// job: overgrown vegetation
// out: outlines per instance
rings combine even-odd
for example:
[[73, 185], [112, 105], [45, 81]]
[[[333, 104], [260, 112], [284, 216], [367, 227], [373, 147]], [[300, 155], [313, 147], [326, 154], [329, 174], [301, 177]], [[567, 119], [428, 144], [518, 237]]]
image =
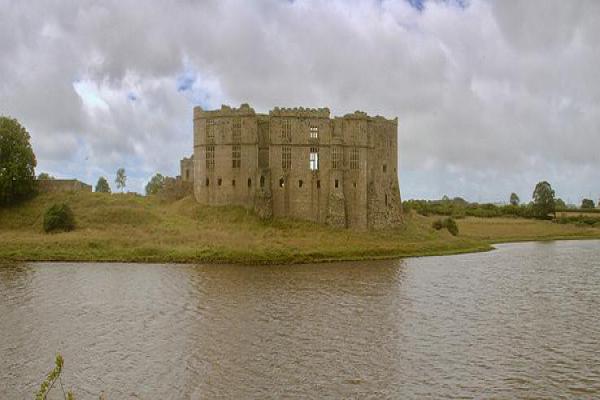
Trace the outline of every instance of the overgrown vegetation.
[[[176, 262], [281, 263], [315, 262], [339, 260], [352, 260], [460, 253], [490, 249], [490, 243], [509, 241], [569, 238], [600, 238], [600, 228], [587, 225], [560, 224], [532, 219], [512, 218], [489, 218], [465, 217], [459, 220], [460, 236], [455, 236], [431, 228], [436, 216], [426, 217], [410, 211], [406, 213], [404, 224], [396, 229], [378, 232], [356, 232], [288, 218], [276, 218], [266, 221], [260, 219], [253, 213], [241, 207], [208, 207], [200, 205], [190, 196], [174, 201], [166, 201], [159, 196], [113, 195], [80, 192], [42, 194], [19, 206], [0, 210], [0, 259], [19, 261], [112, 261], [135, 262]], [[77, 229], [67, 234], [47, 235], [42, 228], [43, 217], [48, 206], [57, 203], [67, 203], [77, 217]]]
[[459, 232], [459, 230], [458, 225], [454, 219], [450, 217], [451, 218], [439, 219], [435, 220], [432, 225], [433, 228], [437, 230], [442, 230], [440, 229], [446, 228], [453, 236], [457, 236]]
[[36, 394], [35, 400], [46, 400], [50, 392], [55, 386], [58, 381], [59, 384], [65, 400], [74, 400], [75, 398], [72, 392], [70, 391], [65, 392], [61, 377], [62, 369], [64, 365], [64, 361], [62, 356], [58, 354], [55, 360], [55, 366], [53, 370], [48, 374], [45, 380], [41, 383], [40, 388]]
[[67, 203], [59, 203], [53, 205], [46, 210], [43, 223], [44, 231], [48, 233], [53, 232], [62, 231], [66, 232], [71, 231], [75, 228], [75, 220], [73, 212]]

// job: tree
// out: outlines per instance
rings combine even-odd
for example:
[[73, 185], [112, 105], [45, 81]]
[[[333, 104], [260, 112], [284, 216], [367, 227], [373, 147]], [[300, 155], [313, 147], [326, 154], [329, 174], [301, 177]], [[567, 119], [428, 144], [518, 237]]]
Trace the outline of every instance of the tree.
[[561, 198], [557, 198], [555, 201], [555, 209], [558, 210], [563, 210], [567, 209], [567, 205], [566, 204]]
[[514, 206], [518, 206], [520, 202], [520, 200], [517, 194], [513, 192], [510, 196], [510, 204]]
[[111, 193], [111, 190], [109, 185], [108, 182], [105, 177], [100, 177], [97, 182], [95, 189], [95, 192], [102, 193]]
[[37, 178], [39, 180], [54, 180], [55, 178], [47, 173], [45, 172], [43, 172], [39, 174]]
[[35, 192], [35, 175], [36, 159], [30, 144], [30, 136], [26, 129], [15, 119], [4, 117], [0, 117], [0, 205], [4, 205], [11, 204], [28, 197]]
[[534, 190], [533, 195], [533, 213], [535, 217], [540, 218], [547, 218], [550, 213], [555, 214], [555, 193], [550, 184], [546, 181], [542, 181], [537, 184]]
[[163, 189], [165, 181], [165, 177], [159, 173], [158, 173], [154, 176], [153, 176], [146, 186], [145, 188], [146, 192], [146, 195], [152, 195], [156, 194], [162, 189]]
[[124, 168], [120, 168], [117, 170], [115, 182], [118, 189], [120, 189], [123, 193], [123, 190], [126, 186], [126, 179], [127, 179]]
[[582, 209], [591, 209], [595, 208], [595, 204], [593, 200], [589, 199], [583, 199], [581, 206]]

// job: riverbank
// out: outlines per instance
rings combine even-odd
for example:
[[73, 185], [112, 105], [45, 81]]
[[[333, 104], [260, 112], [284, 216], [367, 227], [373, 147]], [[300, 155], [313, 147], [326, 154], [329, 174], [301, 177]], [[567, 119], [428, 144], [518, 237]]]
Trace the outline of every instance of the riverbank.
[[[555, 224], [551, 222], [510, 218], [466, 218], [458, 220], [460, 234], [455, 238], [445, 230], [437, 231], [430, 227], [435, 218], [411, 214], [407, 215], [405, 224], [397, 229], [378, 232], [356, 232], [331, 228], [318, 224], [285, 218], [262, 221], [252, 213], [238, 207], [205, 207], [198, 204], [191, 198], [165, 203], [156, 198], [131, 195], [88, 193], [43, 194], [17, 207], [0, 210], [0, 261], [92, 261], [135, 262], [220, 263], [299, 263], [441, 255], [490, 250], [492, 243], [537, 240], [600, 238], [600, 228], [583, 227], [572, 224]], [[42, 224], [44, 211], [55, 202], [67, 202], [74, 211], [77, 227], [74, 232], [51, 234], [43, 233]]]

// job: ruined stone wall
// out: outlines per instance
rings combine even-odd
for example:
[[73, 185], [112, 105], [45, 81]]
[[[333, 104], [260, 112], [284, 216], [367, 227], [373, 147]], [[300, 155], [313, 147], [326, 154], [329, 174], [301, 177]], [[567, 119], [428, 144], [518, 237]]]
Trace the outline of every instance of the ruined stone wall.
[[38, 191], [43, 193], [54, 192], [62, 192], [79, 191], [92, 192], [92, 186], [75, 179], [42, 179], [36, 181]]
[[[202, 204], [217, 205], [235, 204], [254, 209], [261, 216], [290, 216], [341, 227], [363, 230], [368, 228], [377, 229], [395, 225], [401, 221], [401, 206], [397, 175], [397, 120], [388, 120], [382, 117], [370, 117], [360, 111], [331, 119], [329, 109], [275, 108], [268, 115], [258, 114], [244, 103], [239, 109], [222, 106], [220, 110], [206, 111], [198, 107], [194, 109], [194, 155], [191, 163], [194, 167], [194, 195]], [[318, 152], [318, 168], [311, 168], [311, 152]], [[182, 161], [182, 172], [186, 166], [189, 161]]]
[[[224, 107], [215, 111], [204, 111], [197, 107], [194, 111], [194, 148], [195, 172], [194, 193], [196, 198], [200, 203], [214, 205], [226, 205], [231, 204], [251, 207], [253, 203], [258, 179], [258, 146], [257, 117], [253, 109], [246, 105], [242, 105], [239, 109]], [[234, 168], [232, 158], [234, 146], [239, 146], [240, 164]], [[214, 164], [212, 168], [207, 168], [207, 147], [214, 153]], [[238, 124], [239, 137], [234, 137], [234, 124]], [[207, 129], [212, 130], [211, 138], [207, 137]]]
[[194, 180], [194, 157], [193, 155], [189, 158], [183, 158], [180, 162], [180, 175], [181, 179], [185, 182], [193, 182]]

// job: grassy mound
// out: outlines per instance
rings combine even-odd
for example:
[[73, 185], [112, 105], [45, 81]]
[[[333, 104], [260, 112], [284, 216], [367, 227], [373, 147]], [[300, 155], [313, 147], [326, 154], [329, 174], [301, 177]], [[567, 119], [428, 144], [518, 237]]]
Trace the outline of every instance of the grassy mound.
[[[0, 210], [0, 260], [48, 260], [150, 262], [218, 262], [247, 263], [283, 263], [370, 259], [410, 256], [435, 255], [487, 250], [492, 242], [562, 238], [600, 237], [600, 229], [548, 222], [505, 218], [486, 219], [468, 217], [459, 221], [461, 236], [454, 237], [445, 230], [437, 231], [432, 228], [433, 217], [426, 217], [415, 214], [407, 215], [405, 224], [397, 229], [377, 232], [356, 232], [288, 218], [277, 218], [264, 222], [251, 212], [241, 207], [208, 207], [197, 204], [191, 197], [172, 202], [162, 202], [157, 198], [132, 195], [93, 193], [55, 193], [41, 195], [17, 207]], [[47, 235], [43, 231], [43, 216], [47, 208], [54, 203], [68, 203], [77, 218], [77, 231]]]

